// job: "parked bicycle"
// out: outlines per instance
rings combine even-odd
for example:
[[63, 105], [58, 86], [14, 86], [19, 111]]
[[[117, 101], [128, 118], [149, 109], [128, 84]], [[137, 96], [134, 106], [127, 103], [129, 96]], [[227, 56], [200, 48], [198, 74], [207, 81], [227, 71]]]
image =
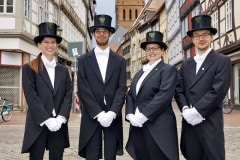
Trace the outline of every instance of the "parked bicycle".
[[0, 101], [2, 101], [2, 104], [0, 108], [0, 115], [3, 120], [4, 121], [6, 122], [11, 120], [13, 113], [13, 103], [12, 103], [5, 104], [7, 100], [8, 101], [6, 98], [4, 98], [0, 97]]
[[223, 108], [222, 106], [223, 113], [228, 114], [232, 112], [233, 108], [233, 104], [231, 100], [232, 99], [227, 98], [229, 97], [227, 96], [226, 95], [223, 101]]

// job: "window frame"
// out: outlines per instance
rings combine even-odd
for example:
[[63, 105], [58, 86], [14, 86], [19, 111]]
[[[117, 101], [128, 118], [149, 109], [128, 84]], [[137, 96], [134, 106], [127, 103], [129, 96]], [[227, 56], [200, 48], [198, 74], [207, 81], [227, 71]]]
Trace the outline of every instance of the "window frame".
[[[0, 8], [1, 6], [3, 10], [2, 13], [0, 9], [0, 15], [5, 14], [9, 15], [14, 14], [15, 14], [15, 8], [16, 4], [15, 6], [15, 0], [3, 0], [3, 4], [1, 5], [0, 3]], [[7, 12], [9, 6], [12, 6], [12, 12]], [[8, 5], [8, 1], [12, 1], [12, 5]]]

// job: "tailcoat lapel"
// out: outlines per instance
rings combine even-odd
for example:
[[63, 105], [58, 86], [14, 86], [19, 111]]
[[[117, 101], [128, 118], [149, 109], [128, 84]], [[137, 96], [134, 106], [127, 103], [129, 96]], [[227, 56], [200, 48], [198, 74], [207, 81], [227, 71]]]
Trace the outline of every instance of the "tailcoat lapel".
[[140, 71], [136, 74], [134, 80], [133, 78], [132, 85], [131, 84], [132, 88], [134, 88], [133, 94], [134, 92], [134, 97], [136, 97], [136, 86], [138, 81], [143, 73], [144, 73], [142, 69], [141, 71]]
[[104, 83], [101, 75], [100, 69], [98, 65], [98, 64], [94, 51], [93, 50], [89, 53], [87, 54], [89, 54], [87, 58], [87, 62], [88, 61], [90, 66], [96, 75], [96, 76], [99, 80], [100, 81], [103, 83]]
[[[194, 78], [192, 82], [192, 86], [191, 84], [190, 88], [196, 84], [207, 71], [211, 65], [214, 61], [212, 52], [210, 52], [207, 56], [202, 65], [199, 69], [196, 76]], [[191, 70], [191, 67], [190, 68]]]
[[55, 68], [55, 74], [54, 89], [54, 94], [56, 94], [59, 86], [60, 84], [60, 80], [61, 82], [60, 76], [62, 73], [61, 74], [61, 69], [59, 64], [57, 64]]
[[196, 75], [196, 63], [194, 59], [192, 58], [191, 58], [188, 63], [187, 70], [188, 70], [187, 73], [189, 74], [187, 74], [189, 77], [191, 84], [191, 86], [194, 82]]
[[43, 67], [43, 71], [39, 73], [40, 75], [46, 83], [49, 88], [51, 89], [52, 92], [53, 90], [53, 85], [52, 87], [51, 81], [49, 77], [48, 73], [45, 67]]
[[115, 68], [116, 61], [115, 60], [115, 55], [111, 53], [111, 52], [110, 50], [109, 57], [106, 73], [105, 82], [106, 83], [107, 83], [111, 76]]
[[145, 78], [142, 83], [139, 89], [139, 93], [143, 87], [149, 79], [151, 77], [157, 72], [162, 68], [160, 67], [164, 64], [163, 63], [161, 60], [150, 72]]

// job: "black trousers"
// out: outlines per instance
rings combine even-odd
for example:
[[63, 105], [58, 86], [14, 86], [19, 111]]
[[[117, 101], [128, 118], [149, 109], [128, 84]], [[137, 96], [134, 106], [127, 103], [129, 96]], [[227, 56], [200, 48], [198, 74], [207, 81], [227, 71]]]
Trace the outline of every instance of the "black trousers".
[[182, 140], [183, 142], [181, 146], [181, 149], [185, 158], [188, 160], [213, 160], [215, 159], [210, 152], [206, 143], [204, 139], [199, 137], [199, 133], [196, 132], [198, 131], [193, 128], [195, 127], [189, 127], [184, 131], [184, 135], [181, 137], [183, 138]]
[[137, 158], [136, 160], [168, 160], [167, 156], [165, 155], [154, 140], [148, 129], [145, 126], [141, 128], [137, 127], [132, 127], [131, 133], [131, 137], [133, 141], [134, 150]]
[[113, 132], [110, 125], [110, 127], [102, 127], [99, 125], [94, 133], [91, 138], [86, 147], [86, 160], [99, 160], [102, 154], [102, 144], [104, 144], [104, 160], [116, 160], [117, 148], [117, 138], [115, 134]]
[[42, 132], [33, 144], [30, 149], [30, 155], [29, 159], [32, 160], [43, 160], [45, 149], [48, 149], [49, 151], [49, 160], [61, 160], [63, 159], [63, 155], [65, 142], [65, 136], [61, 129], [59, 131], [55, 132], [50, 132], [44, 125], [44, 129]]

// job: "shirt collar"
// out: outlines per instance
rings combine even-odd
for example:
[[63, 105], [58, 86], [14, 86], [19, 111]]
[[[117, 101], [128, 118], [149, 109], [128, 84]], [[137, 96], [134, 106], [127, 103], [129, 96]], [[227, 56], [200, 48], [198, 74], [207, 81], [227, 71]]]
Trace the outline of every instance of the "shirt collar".
[[54, 57], [52, 61], [50, 61], [48, 60], [45, 55], [43, 55], [42, 53], [41, 58], [46, 68], [55, 68], [56, 64], [56, 61]]
[[196, 55], [194, 56], [194, 60], [198, 63], [200, 61], [204, 61], [207, 56], [212, 49], [211, 48], [207, 48], [209, 49], [207, 50], [201, 55], [200, 56], [197, 52]]
[[110, 50], [110, 48], [108, 47], [104, 50], [103, 50], [97, 46], [96, 46], [94, 50], [94, 51], [97, 57], [98, 56], [103, 56], [106, 55], [104, 56], [109, 56]]
[[158, 60], [152, 64], [148, 63], [147, 64], [143, 66], [143, 70], [144, 72], [147, 71], [151, 70], [162, 60], [160, 59]]

